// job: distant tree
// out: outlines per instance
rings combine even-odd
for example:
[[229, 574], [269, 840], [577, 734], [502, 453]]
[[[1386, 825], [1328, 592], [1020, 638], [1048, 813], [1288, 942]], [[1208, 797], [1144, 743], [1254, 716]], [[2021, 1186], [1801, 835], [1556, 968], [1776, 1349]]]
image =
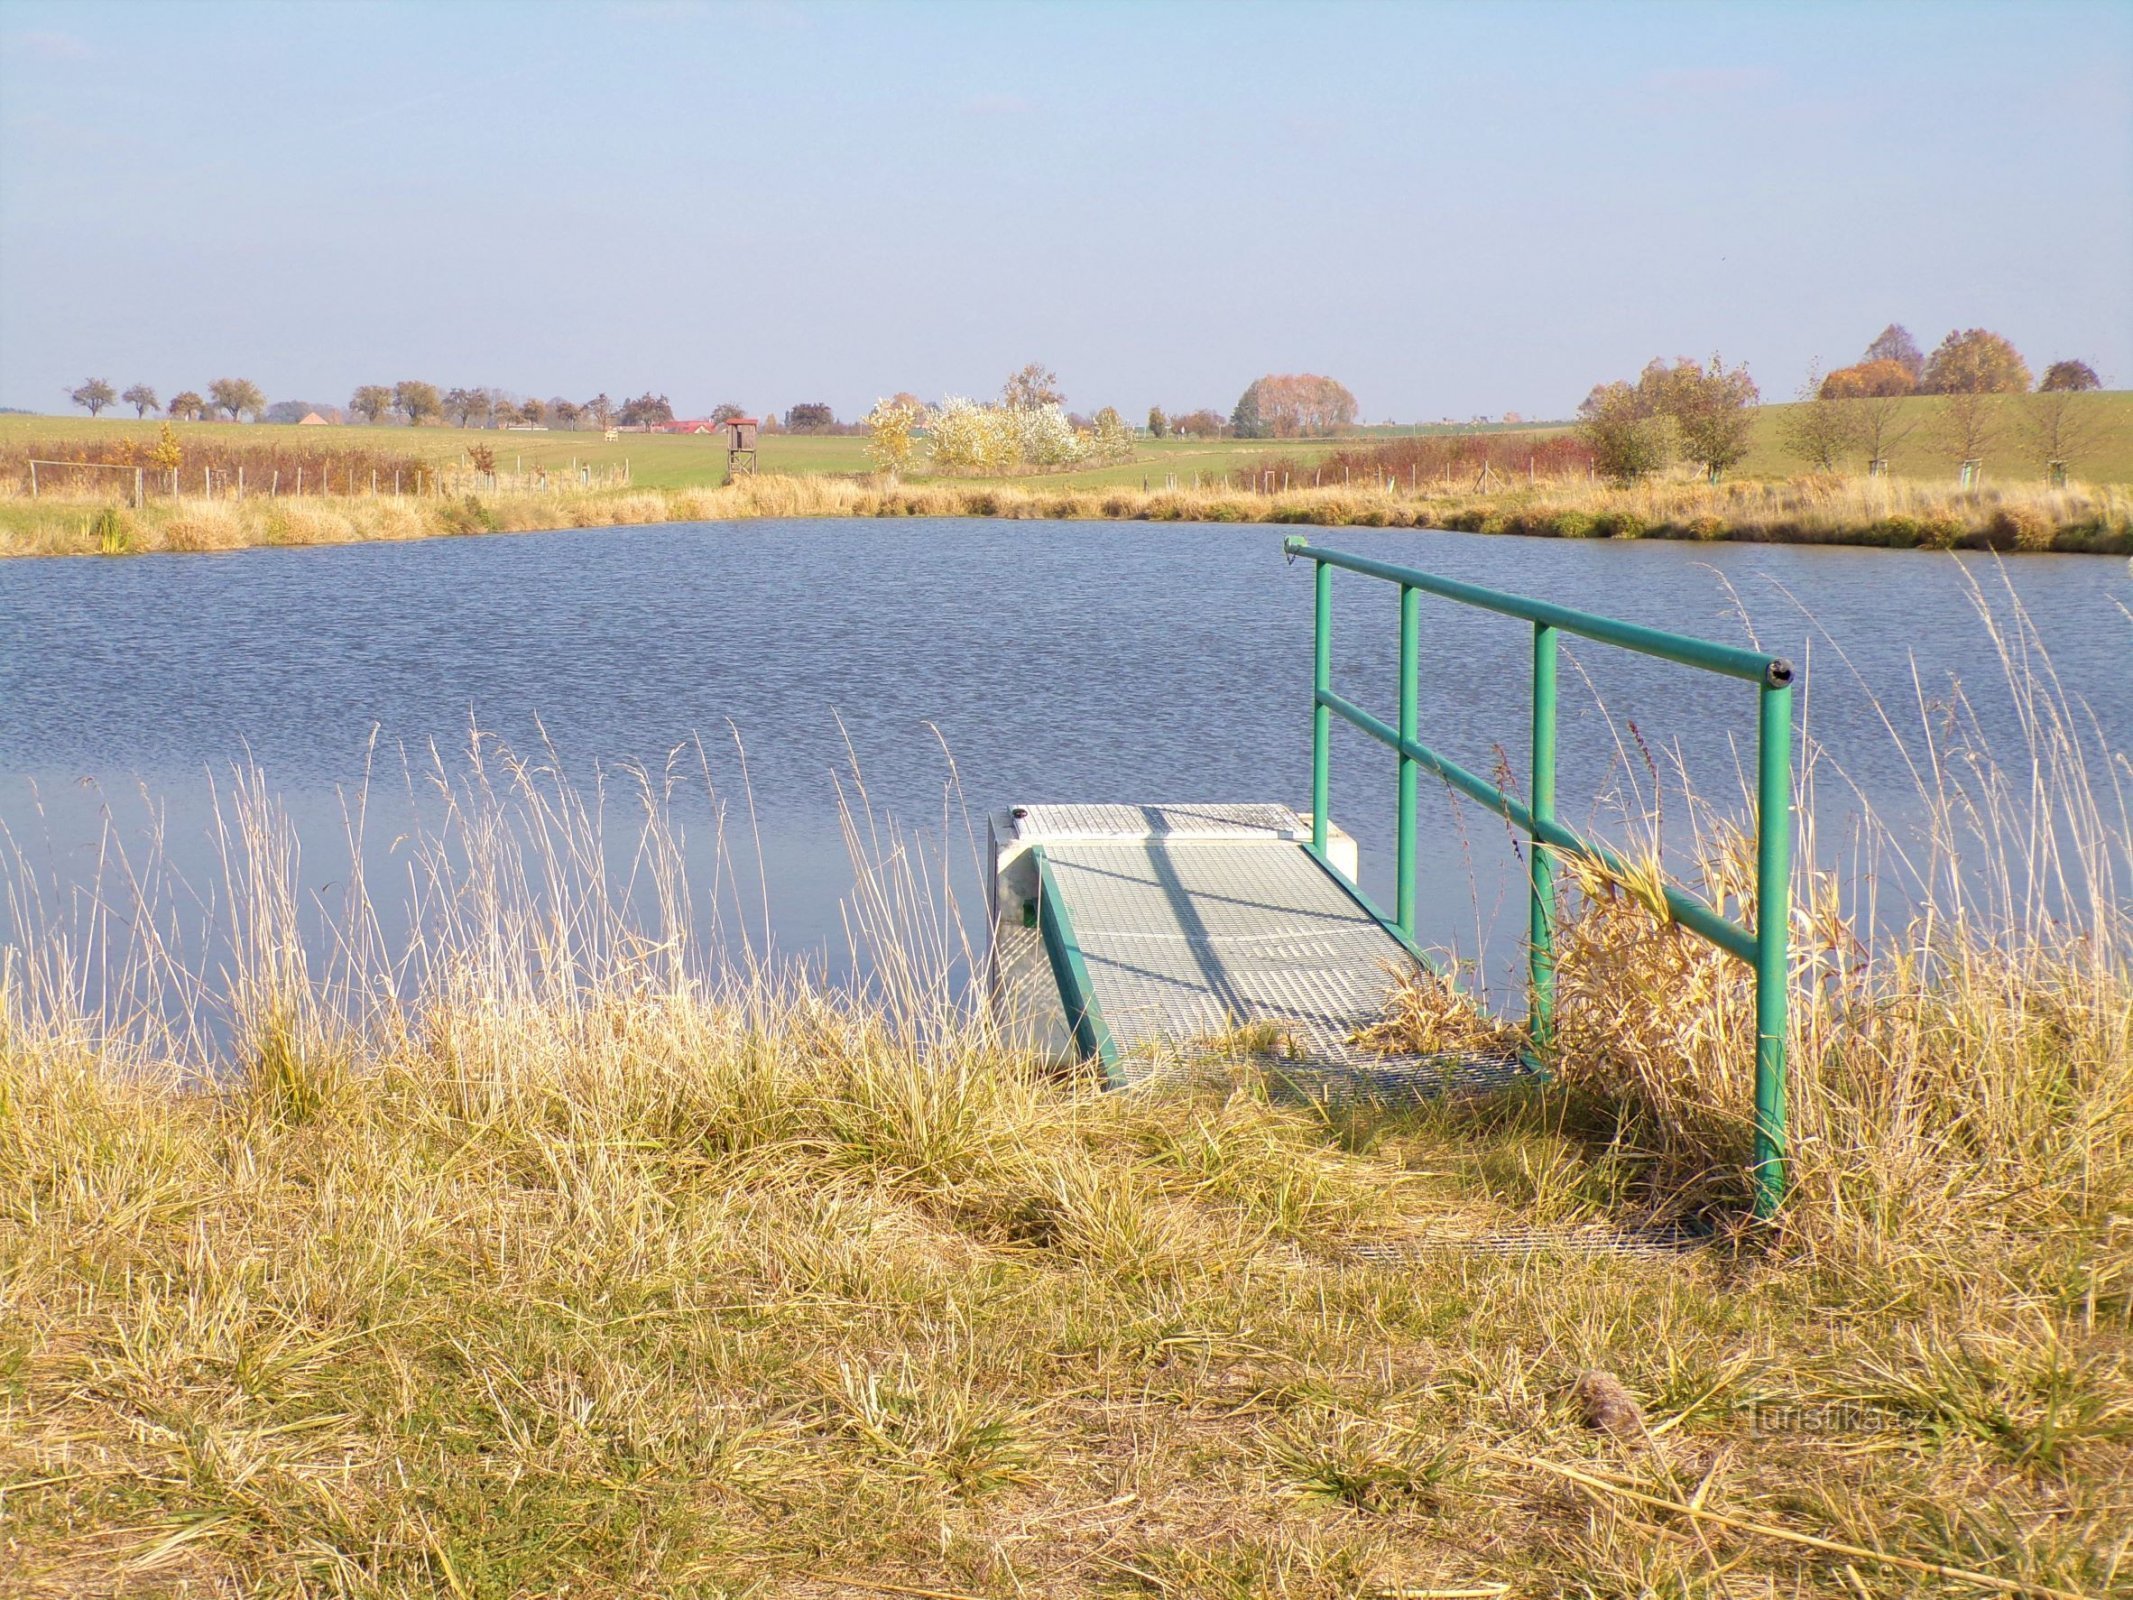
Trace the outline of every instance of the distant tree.
[[878, 401], [862, 421], [867, 433], [867, 454], [877, 467], [886, 472], [901, 472], [908, 464], [914, 451], [916, 430], [926, 420], [924, 408], [899, 396]]
[[2031, 374], [2024, 360], [2005, 337], [1984, 329], [1973, 329], [1950, 333], [1928, 359], [1921, 388], [1924, 392], [1943, 394], [1967, 393], [1980, 394], [2023, 393], [2030, 387]]
[[478, 425], [488, 417], [491, 407], [488, 392], [479, 388], [454, 387], [442, 395], [443, 412], [452, 418], [456, 425], [463, 428], [473, 425]]
[[496, 428], [509, 428], [517, 425], [524, 419], [521, 406], [510, 399], [497, 398], [489, 401], [489, 419]]
[[429, 419], [441, 419], [443, 412], [443, 399], [436, 385], [416, 380], [406, 380], [395, 384], [392, 393], [392, 407], [405, 418], [409, 426], [420, 426]]
[[1684, 360], [1669, 370], [1661, 383], [1657, 404], [1673, 421], [1684, 457], [1702, 467], [1712, 483], [1746, 456], [1753, 427], [1752, 410], [1760, 395], [1744, 364], [1728, 370], [1715, 352], [1707, 366]]
[[209, 386], [208, 397], [214, 408], [227, 413], [231, 421], [237, 421], [241, 413], [250, 413], [256, 418], [265, 408], [266, 402], [264, 394], [254, 382], [242, 379], [221, 378], [213, 381]]
[[1908, 395], [1917, 388], [1915, 375], [1902, 363], [1892, 360], [1880, 359], [1836, 369], [1823, 379], [1819, 391], [1822, 399], [1837, 400]]
[[2098, 440], [2100, 418], [2095, 407], [2076, 398], [2077, 390], [2046, 387], [2023, 399], [2020, 419], [2022, 440], [2026, 456], [2048, 471], [2054, 467], [2069, 469], [2090, 452]]
[[1778, 426], [1779, 439], [1787, 450], [1818, 471], [1835, 471], [1859, 444], [1859, 422], [1845, 402], [1823, 397], [1820, 377], [1811, 371], [1794, 404], [1779, 414]]
[[616, 407], [603, 391], [584, 404], [585, 413], [591, 416], [596, 426], [603, 431], [614, 428], [616, 419]]
[[742, 407], [733, 403], [722, 403], [713, 407], [707, 419], [718, 426], [747, 414]]
[[1203, 408], [1171, 418], [1171, 426], [1174, 433], [1182, 436], [1205, 438], [1220, 437], [1226, 424], [1221, 414], [1209, 408]]
[[1170, 423], [1168, 418], [1159, 406], [1151, 406], [1147, 417], [1147, 428], [1151, 437], [1159, 439], [1166, 437], [1170, 430]]
[[102, 379], [92, 379], [70, 392], [70, 398], [73, 404], [86, 408], [93, 418], [104, 408], [114, 403], [118, 396], [110, 383]]
[[1926, 365], [1925, 357], [1908, 331], [1901, 325], [1891, 323], [1867, 348], [1859, 364], [1864, 365], [1887, 361], [1901, 366], [1909, 373], [1914, 387], [1922, 376]]
[[[2039, 388], [2041, 392], [2066, 393], [2090, 391], [2100, 389], [2101, 381], [2093, 368], [2085, 362], [2077, 360], [2061, 360], [2048, 367]], [[124, 398], [131, 399], [131, 392]]]
[[1105, 406], [1096, 413], [1091, 426], [1092, 443], [1091, 452], [1098, 460], [1108, 463], [1130, 461], [1134, 455], [1134, 441], [1132, 433], [1115, 407]]
[[124, 391], [120, 397], [121, 401], [136, 406], [137, 418], [144, 418], [148, 410], [160, 409], [160, 401], [155, 390], [144, 384], [136, 383]]
[[1354, 422], [1359, 411], [1354, 395], [1334, 379], [1315, 374], [1268, 374], [1254, 381], [1241, 396], [1231, 420], [1238, 437], [1286, 437], [1323, 435]]
[[1940, 453], [1957, 464], [1967, 461], [1981, 460], [2000, 435], [2003, 420], [1999, 395], [1979, 390], [1956, 390], [1946, 394], [1932, 423], [1930, 438]]
[[323, 413], [332, 410], [301, 399], [272, 403], [262, 414], [260, 420], [268, 424], [285, 425], [299, 424], [305, 416], [317, 412]]
[[787, 410], [784, 420], [786, 431], [793, 433], [811, 433], [820, 432], [834, 426], [835, 419], [830, 406], [822, 403], [804, 403], [795, 405]]
[[394, 399], [392, 388], [382, 385], [372, 384], [357, 387], [350, 398], [349, 409], [374, 426], [393, 407]]
[[1036, 410], [1048, 406], [1064, 404], [1064, 396], [1059, 387], [1056, 373], [1040, 363], [1032, 362], [1010, 376], [1002, 387], [1001, 402], [1009, 410]]
[[648, 432], [653, 428], [673, 420], [673, 411], [667, 397], [663, 394], [655, 396], [648, 392], [627, 402], [619, 414], [623, 426], [636, 427]]
[[1671, 435], [1667, 416], [1656, 407], [1650, 388], [1618, 381], [1596, 386], [1579, 406], [1575, 431], [1592, 453], [1596, 472], [1613, 482], [1625, 483], [1664, 468], [1670, 456]]
[[572, 430], [576, 429], [581, 409], [576, 403], [564, 398], [558, 397], [550, 400], [549, 409], [556, 423], [562, 427]]
[[206, 410], [206, 400], [195, 391], [185, 390], [174, 396], [166, 409], [166, 414], [173, 419], [198, 421]]
[[538, 398], [528, 397], [518, 407], [519, 417], [524, 423], [534, 426], [545, 425], [548, 413], [546, 404]]
[[899, 391], [893, 398], [897, 403], [907, 405], [922, 413], [928, 409], [926, 403], [920, 397], [909, 391]]
[[1872, 395], [1844, 402], [1869, 465], [1886, 462], [1890, 452], [1917, 428], [1918, 420], [1914, 409], [1902, 395]]

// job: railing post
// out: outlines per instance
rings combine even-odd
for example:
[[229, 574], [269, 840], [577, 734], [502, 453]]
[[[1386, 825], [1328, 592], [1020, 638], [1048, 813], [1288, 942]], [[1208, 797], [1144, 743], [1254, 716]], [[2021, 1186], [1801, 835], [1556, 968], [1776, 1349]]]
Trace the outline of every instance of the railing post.
[[1322, 562], [1315, 564], [1315, 617], [1314, 640], [1312, 751], [1312, 845], [1322, 858], [1327, 850], [1329, 823], [1330, 710], [1317, 697], [1331, 688], [1332, 569]]
[[1556, 821], [1557, 673], [1557, 629], [1547, 624], [1534, 624], [1530, 794], [1530, 808], [1537, 828], [1529, 835], [1529, 1033], [1536, 1051], [1545, 1052], [1553, 1043], [1556, 966], [1552, 937], [1556, 910], [1553, 850], [1539, 837], [1538, 824]]
[[1787, 1058], [1792, 807], [1791, 780], [1792, 691], [1789, 681], [1764, 685], [1759, 691], [1757, 848], [1756, 1005], [1757, 1032], [1755, 1084], [1754, 1210], [1758, 1217], [1769, 1218], [1783, 1201], [1786, 1184], [1787, 1130]]
[[[1402, 934], [1412, 941], [1416, 930], [1417, 808], [1420, 765], [1401, 750], [1398, 769], [1398, 805], [1396, 922]], [[1418, 683], [1420, 640], [1420, 591], [1402, 583], [1400, 587], [1400, 679], [1398, 703], [1398, 732], [1401, 739], [1410, 744], [1418, 741]]]

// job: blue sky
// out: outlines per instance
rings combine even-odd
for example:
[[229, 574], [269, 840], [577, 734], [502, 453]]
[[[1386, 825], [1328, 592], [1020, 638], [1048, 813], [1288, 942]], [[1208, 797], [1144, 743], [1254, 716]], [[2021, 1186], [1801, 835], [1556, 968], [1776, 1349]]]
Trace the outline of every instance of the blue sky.
[[576, 398], [664, 390], [685, 413], [728, 399], [759, 409], [821, 399], [850, 416], [883, 392], [988, 393], [1027, 359], [1056, 366], [1074, 407], [1222, 407], [1262, 371], [1318, 370], [1347, 381], [1371, 419], [1566, 414], [1596, 380], [1632, 374], [1651, 355], [1725, 353], [1779, 398], [1900, 320], [1928, 347], [1953, 327], [2007, 332], [2036, 365], [2075, 355], [2133, 387], [2133, 5], [1070, 4], [610, 3], [0, 3], [0, 403], [52, 410], [88, 375], [175, 389], [248, 375], [274, 397], [343, 402], [354, 384], [414, 377]]

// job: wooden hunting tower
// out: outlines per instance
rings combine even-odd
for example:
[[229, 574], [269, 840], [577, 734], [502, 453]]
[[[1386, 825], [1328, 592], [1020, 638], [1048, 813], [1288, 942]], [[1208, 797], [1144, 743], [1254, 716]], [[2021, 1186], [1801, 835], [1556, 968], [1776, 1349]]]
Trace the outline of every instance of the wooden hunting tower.
[[754, 474], [757, 466], [757, 436], [759, 425], [758, 419], [751, 417], [730, 418], [725, 425], [728, 454], [728, 474], [729, 480], [743, 473]]

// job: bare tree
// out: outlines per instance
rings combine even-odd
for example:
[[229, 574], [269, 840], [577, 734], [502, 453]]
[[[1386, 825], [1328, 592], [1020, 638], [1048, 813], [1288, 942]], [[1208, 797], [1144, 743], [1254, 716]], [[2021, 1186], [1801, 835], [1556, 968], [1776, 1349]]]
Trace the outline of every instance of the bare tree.
[[1934, 423], [1931, 436], [1941, 453], [1958, 464], [1980, 460], [2001, 433], [2002, 418], [1997, 396], [1980, 390], [1959, 390], [1946, 394]]
[[1871, 471], [1878, 465], [1885, 469], [1889, 452], [1914, 432], [1918, 424], [1915, 417], [1905, 417], [1906, 397], [1897, 395], [1879, 395], [1842, 402], [1849, 408], [1857, 430], [1858, 443], [1864, 449]]
[[1010, 410], [1037, 410], [1049, 405], [1064, 404], [1064, 394], [1059, 388], [1057, 374], [1040, 363], [1032, 362], [1009, 377], [1002, 389], [1002, 403]]
[[2046, 390], [2024, 397], [2019, 427], [2025, 454], [2044, 468], [2048, 476], [2061, 476], [2095, 447], [2100, 430], [2097, 409], [2084, 405], [2073, 390]]
[[1861, 359], [1861, 365], [1884, 361], [1899, 365], [1909, 373], [1914, 385], [1924, 373], [1927, 359], [1905, 327], [1891, 323], [1869, 346]]
[[1778, 434], [1786, 449], [1818, 471], [1835, 471], [1860, 443], [1860, 427], [1847, 402], [1821, 397], [1821, 377], [1811, 370], [1795, 404], [1779, 414]]

